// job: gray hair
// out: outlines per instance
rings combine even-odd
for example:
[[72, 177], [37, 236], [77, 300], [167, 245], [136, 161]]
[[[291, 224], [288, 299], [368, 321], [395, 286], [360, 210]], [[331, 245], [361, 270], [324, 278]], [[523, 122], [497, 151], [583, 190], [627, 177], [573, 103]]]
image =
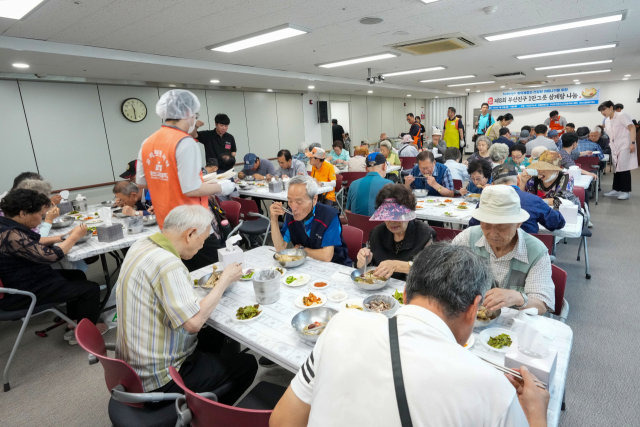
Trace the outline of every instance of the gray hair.
[[499, 178], [493, 181], [493, 184], [496, 185], [500, 184], [507, 185], [517, 185], [517, 176], [507, 176], [505, 177]]
[[475, 143], [477, 147], [478, 142], [482, 141], [486, 142], [487, 146], [490, 147], [491, 147], [492, 144], [490, 139], [486, 135], [482, 135], [477, 138]]
[[318, 148], [322, 148], [322, 146], [321, 144], [317, 142], [313, 142], [308, 146], [308, 150], [311, 151], [315, 148], [318, 147]]
[[531, 157], [535, 159], [539, 158], [541, 155], [543, 153], [548, 150], [546, 147], [542, 146], [536, 146], [538, 147], [534, 147], [531, 152]]
[[599, 134], [602, 134], [602, 130], [597, 126], [595, 126], [591, 131], [591, 132], [595, 132]]
[[502, 163], [506, 160], [509, 155], [509, 148], [506, 144], [502, 143], [498, 143], [491, 145], [488, 152], [489, 156], [493, 162], [498, 163]]
[[176, 207], [171, 210], [164, 220], [163, 227], [163, 231], [173, 231], [181, 233], [194, 227], [200, 234], [205, 232], [212, 222], [213, 218], [211, 211], [200, 205], [182, 205]]
[[35, 179], [26, 179], [17, 185], [16, 189], [27, 189], [35, 191], [43, 194], [49, 197], [51, 193], [52, 189], [51, 184], [47, 181]]
[[127, 181], [119, 181], [114, 185], [113, 190], [114, 195], [118, 193], [128, 196], [139, 191], [139, 187], [135, 183]]
[[392, 147], [391, 143], [388, 140], [384, 140], [379, 143], [380, 147], [385, 147], [390, 151], [392, 151]]
[[305, 185], [307, 193], [310, 199], [312, 199], [317, 195], [318, 191], [318, 185], [314, 178], [307, 175], [296, 175], [288, 181], [289, 188], [293, 185]]
[[448, 317], [454, 317], [468, 309], [478, 295], [484, 296], [494, 280], [486, 260], [475, 254], [470, 248], [452, 245], [450, 243], [436, 242], [426, 247], [415, 256], [413, 265], [408, 276], [405, 289], [408, 303], [416, 295], [424, 296], [440, 305]]

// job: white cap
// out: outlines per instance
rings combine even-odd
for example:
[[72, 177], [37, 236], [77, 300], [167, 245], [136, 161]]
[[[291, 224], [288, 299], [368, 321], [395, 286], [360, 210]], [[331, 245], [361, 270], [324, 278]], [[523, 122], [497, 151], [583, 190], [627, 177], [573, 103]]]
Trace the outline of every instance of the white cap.
[[173, 119], [179, 120], [189, 118], [195, 114], [200, 110], [200, 103], [195, 94], [187, 90], [177, 89], [173, 89], [163, 94], [160, 98], [156, 105], [156, 113], [162, 120]]
[[434, 126], [432, 130], [432, 135], [438, 135], [442, 136], [442, 133], [440, 129]]
[[479, 207], [472, 212], [472, 216], [479, 221], [492, 224], [506, 224], [521, 223], [525, 221], [530, 217], [529, 213], [520, 207], [520, 198], [512, 186], [504, 185], [492, 185], [485, 187], [481, 194]]

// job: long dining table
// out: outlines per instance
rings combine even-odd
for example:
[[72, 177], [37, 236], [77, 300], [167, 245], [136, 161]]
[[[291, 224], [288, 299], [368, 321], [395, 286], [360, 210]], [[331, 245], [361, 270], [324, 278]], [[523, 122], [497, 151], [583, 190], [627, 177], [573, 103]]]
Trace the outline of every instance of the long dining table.
[[[257, 303], [252, 281], [238, 281], [229, 286], [207, 322], [209, 325], [254, 351], [268, 358], [289, 371], [295, 373], [311, 353], [313, 346], [301, 340], [291, 325], [291, 320], [301, 309], [294, 302], [311, 291], [326, 301], [326, 306], [338, 310], [346, 310], [346, 303], [362, 303], [363, 298], [375, 294], [391, 295], [396, 290], [403, 292], [404, 282], [390, 278], [385, 288], [375, 291], [365, 291], [355, 286], [348, 275], [353, 269], [346, 266], [307, 258], [301, 266], [286, 271], [282, 278], [279, 301], [269, 305], [261, 305], [262, 315], [250, 321], [238, 321], [235, 317], [237, 308]], [[550, 399], [547, 417], [549, 426], [558, 426], [573, 340], [573, 332], [568, 325], [545, 316], [529, 315], [505, 307], [494, 325], [511, 330], [515, 317], [538, 330], [549, 349], [557, 352], [557, 363], [550, 389]], [[260, 269], [277, 267], [273, 247], [263, 246], [245, 252], [243, 263], [244, 268]], [[504, 365], [504, 354], [493, 351], [480, 342], [478, 335], [481, 329], [474, 329], [473, 335], [475, 342], [471, 347], [471, 351], [495, 363]], [[309, 282], [299, 287], [290, 287], [283, 282], [290, 273], [309, 275]], [[326, 297], [336, 290], [344, 291], [348, 296], [343, 302], [332, 302]], [[208, 266], [191, 272], [191, 278], [196, 280], [211, 272], [213, 267]], [[318, 280], [329, 284], [325, 289], [318, 291], [310, 287]], [[208, 290], [196, 287], [199, 296], [204, 297]]]

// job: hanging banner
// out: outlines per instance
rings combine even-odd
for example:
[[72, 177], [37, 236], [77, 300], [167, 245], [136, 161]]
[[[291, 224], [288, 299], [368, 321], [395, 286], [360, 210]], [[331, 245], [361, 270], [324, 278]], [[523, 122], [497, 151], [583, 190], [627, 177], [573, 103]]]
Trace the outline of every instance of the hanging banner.
[[514, 90], [507, 90], [502, 92], [492, 93], [488, 93], [486, 101], [492, 110], [531, 108], [580, 105], [599, 104], [599, 88], [589, 85], [583, 86], [579, 85], [567, 86], [569, 87]]

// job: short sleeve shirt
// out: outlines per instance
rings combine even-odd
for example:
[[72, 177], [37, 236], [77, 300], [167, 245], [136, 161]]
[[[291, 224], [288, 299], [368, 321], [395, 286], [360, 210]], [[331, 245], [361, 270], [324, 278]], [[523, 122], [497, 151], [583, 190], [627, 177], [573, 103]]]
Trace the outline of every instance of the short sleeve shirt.
[[276, 175], [276, 171], [275, 167], [271, 161], [267, 159], [260, 159], [260, 164], [257, 170], [255, 170], [248, 168], [243, 169], [242, 172], [246, 175], [250, 176], [255, 174], [259, 174], [265, 176], [268, 174], [274, 176]]
[[376, 208], [375, 204], [377, 195], [382, 188], [388, 184], [392, 184], [392, 181], [384, 178], [377, 172], [369, 172], [366, 176], [355, 181], [350, 184], [346, 209], [356, 214], [361, 215], [371, 216]]
[[[330, 182], [336, 180], [336, 175], [334, 166], [325, 160], [322, 163], [320, 169], [318, 169], [314, 166], [312, 168], [312, 172], [311, 176], [319, 182]], [[335, 191], [330, 191], [332, 192], [325, 193], [328, 200], [335, 201]]]
[[235, 140], [232, 134], [226, 133], [221, 136], [214, 130], [210, 130], [206, 131], [198, 131], [198, 141], [204, 146], [206, 158], [217, 158], [220, 162], [222, 154], [229, 154], [237, 152]]
[[[321, 247], [338, 246], [342, 246], [342, 241], [341, 237], [342, 233], [342, 228], [338, 216], [336, 215], [329, 225], [323, 236]], [[288, 224], [284, 224], [281, 233], [285, 242], [289, 243], [298, 244], [298, 242], [292, 242], [290, 232], [288, 228]], [[315, 205], [313, 209], [314, 214], [312, 217], [305, 221], [304, 226], [307, 236], [310, 236], [311, 228], [315, 213]]]

